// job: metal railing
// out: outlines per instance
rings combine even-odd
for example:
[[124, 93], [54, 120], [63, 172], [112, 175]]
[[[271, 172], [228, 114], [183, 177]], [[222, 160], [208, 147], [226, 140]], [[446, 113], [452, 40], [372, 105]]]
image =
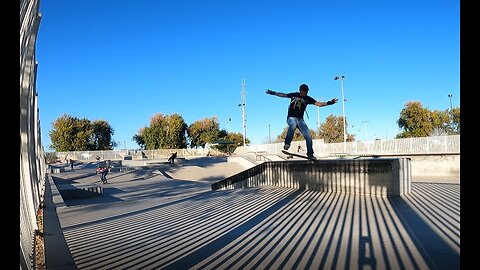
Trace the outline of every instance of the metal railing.
[[206, 149], [200, 148], [198, 149], [167, 149], [145, 150], [110, 150], [88, 151], [55, 152], [58, 161], [68, 163], [69, 159], [72, 159], [78, 161], [90, 161], [95, 160], [97, 156], [102, 160], [120, 160], [129, 157], [134, 160], [145, 159], [161, 159], [170, 157], [171, 153], [177, 152], [177, 158], [192, 157], [196, 156], [219, 155], [219, 151], [215, 149]]
[[[346, 154], [343, 150], [343, 142], [337, 143], [324, 143], [324, 139], [319, 139], [313, 140], [313, 145], [316, 156], [322, 157], [336, 155], [384, 155], [388, 156], [401, 155], [449, 154], [460, 154], [460, 135], [451, 135], [447, 136], [421, 137], [383, 140], [346, 142]], [[68, 162], [69, 158], [79, 161], [93, 161], [98, 156], [102, 160], [120, 160], [127, 156], [133, 159], [157, 159], [168, 158], [172, 152], [176, 152], [179, 158], [185, 157], [206, 156], [210, 154], [215, 155], [220, 153], [214, 149], [200, 149], [168, 149], [146, 150], [113, 150], [89, 151], [55, 152], [57, 159], [61, 162]], [[283, 143], [266, 144], [252, 145], [244, 147], [239, 145], [233, 154], [238, 154], [257, 153], [261, 152], [266, 155], [271, 154], [281, 154], [283, 147]], [[305, 141], [292, 141], [290, 151], [296, 152], [299, 145], [305, 154]]]
[[[313, 147], [316, 156], [328, 156], [338, 154], [361, 155], [411, 155], [434, 154], [460, 154], [460, 135], [449, 135], [447, 136], [441, 136], [421, 137], [381, 140], [367, 141], [362, 141], [346, 142], [346, 154], [344, 150], [344, 143], [324, 143], [324, 139], [319, 139], [313, 140]], [[275, 143], [271, 144], [263, 144], [246, 146], [245, 149], [242, 145], [236, 149], [235, 153], [240, 154], [252, 152], [265, 151], [269, 154], [280, 154], [283, 147], [283, 143]], [[292, 141], [290, 151], [296, 152], [299, 145], [305, 152], [305, 141]]]

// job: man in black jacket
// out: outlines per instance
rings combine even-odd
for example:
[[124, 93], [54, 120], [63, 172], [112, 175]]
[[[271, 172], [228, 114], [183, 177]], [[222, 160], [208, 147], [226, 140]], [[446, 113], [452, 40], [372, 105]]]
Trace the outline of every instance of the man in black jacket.
[[295, 128], [299, 129], [306, 141], [307, 152], [306, 154], [308, 158], [312, 159], [316, 159], [314, 155], [313, 147], [312, 138], [310, 134], [309, 129], [303, 118], [304, 113], [306, 109], [307, 105], [312, 104], [321, 107], [337, 103], [338, 99], [334, 98], [327, 102], [317, 101], [308, 95], [309, 88], [307, 84], [302, 84], [299, 88], [299, 92], [286, 93], [276, 92], [269, 89], [265, 90], [267, 94], [274, 95], [279, 97], [290, 98], [290, 104], [288, 110], [287, 119], [287, 123], [289, 127], [286, 135], [283, 149], [287, 150], [290, 148], [290, 144], [293, 138]]

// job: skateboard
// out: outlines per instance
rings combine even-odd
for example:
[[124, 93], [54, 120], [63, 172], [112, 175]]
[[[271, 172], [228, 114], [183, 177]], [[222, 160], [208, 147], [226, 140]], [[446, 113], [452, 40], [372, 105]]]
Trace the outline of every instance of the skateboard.
[[289, 152], [285, 150], [282, 150], [282, 154], [283, 153], [287, 155], [287, 159], [290, 159], [294, 157], [294, 156], [296, 157], [303, 158], [308, 160], [308, 164], [314, 164], [315, 159], [312, 159], [304, 155], [302, 155], [294, 153]]

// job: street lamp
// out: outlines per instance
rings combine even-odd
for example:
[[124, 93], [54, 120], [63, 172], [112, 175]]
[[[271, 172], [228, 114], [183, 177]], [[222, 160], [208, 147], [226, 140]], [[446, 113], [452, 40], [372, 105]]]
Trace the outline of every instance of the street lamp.
[[343, 75], [340, 76], [336, 76], [335, 75], [334, 80], [340, 80], [341, 82], [342, 103], [342, 107], [343, 123], [343, 134], [344, 148], [344, 152], [346, 152], [346, 137], [347, 139], [346, 130], [346, 126], [345, 113], [344, 104], [345, 100], [344, 95], [344, 79], [347, 77]]
[[452, 113], [452, 97], [453, 95], [452, 94], [448, 94], [448, 95], [450, 102], [450, 110]]

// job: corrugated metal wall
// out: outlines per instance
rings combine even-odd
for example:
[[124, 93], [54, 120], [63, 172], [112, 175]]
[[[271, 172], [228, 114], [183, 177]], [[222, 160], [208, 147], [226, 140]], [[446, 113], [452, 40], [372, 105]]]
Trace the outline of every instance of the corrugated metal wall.
[[44, 150], [41, 143], [40, 125], [37, 94], [36, 89], [36, 82], [37, 66], [35, 54], [36, 40], [41, 17], [39, 13], [39, 0], [21, 0], [20, 3], [20, 164], [20, 217], [19, 221], [20, 229], [20, 269], [34, 269], [34, 244], [35, 234], [38, 229], [36, 217], [38, 209], [43, 201], [43, 197], [45, 185], [45, 175], [46, 171], [45, 167]]

